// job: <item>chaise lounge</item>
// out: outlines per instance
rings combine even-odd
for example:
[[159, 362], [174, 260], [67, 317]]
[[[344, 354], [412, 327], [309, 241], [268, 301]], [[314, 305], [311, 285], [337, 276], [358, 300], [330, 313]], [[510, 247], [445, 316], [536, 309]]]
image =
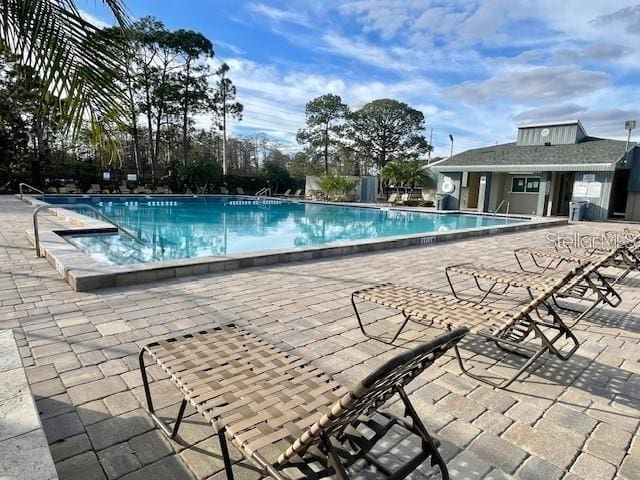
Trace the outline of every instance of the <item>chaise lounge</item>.
[[[449, 479], [446, 466], [437, 449], [437, 442], [430, 436], [411, 403], [405, 389], [408, 384], [463, 338], [468, 329], [462, 328], [445, 334], [432, 341], [398, 355], [381, 366], [350, 390], [345, 389], [328, 376], [305, 361], [280, 351], [257, 337], [232, 325], [229, 325], [152, 343], [142, 349], [139, 356], [141, 373], [149, 412], [162, 431], [172, 438], [176, 437], [187, 405], [191, 405], [210, 422], [218, 436], [228, 480], [234, 478], [226, 441], [233, 445], [264, 474], [279, 480], [298, 478], [323, 478], [330, 474], [340, 480], [347, 479], [357, 466], [365, 462], [390, 479], [401, 480], [427, 460], [443, 480]], [[172, 429], [155, 412], [144, 357], [148, 356], [168, 375], [184, 397]], [[416, 455], [393, 472], [370, 451], [393, 427], [400, 425], [418, 437], [421, 447]], [[403, 407], [404, 418], [380, 409], [393, 398], [398, 398]]]
[[[453, 276], [471, 277], [475, 282], [476, 288], [484, 294], [478, 303], [482, 303], [492, 293], [504, 294], [511, 288], [518, 288], [526, 290], [532, 300], [535, 296], [534, 292], [543, 292], [562, 279], [564, 275], [556, 272], [537, 273], [507, 270], [486, 265], [481, 265], [470, 263], [463, 263], [445, 267], [445, 274], [450, 288], [455, 298], [460, 298], [452, 280]], [[567, 278], [563, 286], [549, 298], [557, 308], [578, 314], [571, 326], [577, 323], [599, 305], [606, 304], [615, 308], [622, 302], [621, 297], [606, 278], [599, 271], [600, 266], [608, 263], [611, 257], [615, 256], [615, 252], [601, 258], [594, 268], [590, 268], [584, 274], [578, 273], [573, 277]], [[558, 302], [560, 298], [588, 302], [587, 308], [578, 310]], [[485, 285], [480, 284], [484, 281]]]
[[523, 258], [529, 257], [539, 272], [544, 273], [550, 270], [557, 270], [562, 264], [585, 265], [599, 263], [602, 258], [607, 257], [608, 261], [600, 265], [604, 268], [615, 268], [621, 270], [620, 274], [613, 278], [611, 283], [615, 284], [627, 276], [631, 271], [640, 269], [640, 261], [636, 249], [632, 249], [633, 244], [625, 244], [611, 250], [605, 251], [600, 250], [570, 251], [563, 252], [555, 248], [526, 247], [517, 249], [513, 252], [517, 262], [522, 271], [529, 271], [525, 268]]
[[[562, 291], [571, 279], [582, 283], [599, 265], [587, 266], [579, 266], [566, 273], [555, 282], [548, 285], [540, 294], [518, 310], [513, 311], [501, 310], [494, 307], [437, 293], [430, 292], [411, 287], [394, 285], [390, 283], [378, 285], [353, 292], [351, 301], [361, 332], [367, 337], [392, 345], [410, 321], [425, 326], [450, 329], [465, 327], [472, 333], [492, 342], [501, 349], [528, 358], [512, 377], [496, 382], [486, 376], [473, 373], [466, 368], [457, 346], [453, 347], [461, 370], [469, 376], [497, 388], [507, 388], [532, 366], [539, 357], [548, 352], [562, 360], [568, 360], [579, 347], [579, 342], [569, 327], [551, 305], [552, 297]], [[400, 311], [404, 318], [396, 332], [390, 336], [383, 336], [387, 329], [383, 327], [383, 335], [378, 335], [370, 332], [371, 326], [366, 327], [355, 299], [374, 303]], [[567, 340], [570, 348], [563, 350], [560, 343]]]

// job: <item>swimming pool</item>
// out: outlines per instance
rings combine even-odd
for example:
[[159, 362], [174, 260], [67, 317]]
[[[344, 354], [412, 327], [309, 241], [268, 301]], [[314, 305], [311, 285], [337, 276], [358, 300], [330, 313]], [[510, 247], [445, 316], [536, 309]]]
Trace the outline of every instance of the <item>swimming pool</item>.
[[[383, 208], [373, 208], [232, 196], [173, 197], [79, 196], [46, 196], [45, 201], [51, 204], [87, 204], [93, 206], [130, 232], [135, 239], [121, 233], [75, 234], [64, 236], [68, 241], [100, 262], [116, 265], [212, 256], [225, 256], [255, 252], [302, 249], [319, 246], [348, 244], [361, 241], [465, 230], [481, 227], [501, 226], [529, 222], [528, 218], [511, 218], [466, 214], [441, 214]], [[89, 209], [79, 210], [90, 217], [96, 215]]]

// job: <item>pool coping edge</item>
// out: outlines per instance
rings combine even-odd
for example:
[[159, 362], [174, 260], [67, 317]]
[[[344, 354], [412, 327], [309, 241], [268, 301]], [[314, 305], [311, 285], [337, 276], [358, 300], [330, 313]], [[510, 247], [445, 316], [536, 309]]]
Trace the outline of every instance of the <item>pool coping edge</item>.
[[[360, 254], [392, 249], [413, 247], [477, 237], [564, 225], [569, 221], [565, 218], [530, 217], [530, 222], [508, 225], [479, 227], [458, 231], [425, 233], [348, 242], [337, 245], [327, 245], [302, 249], [288, 249], [260, 251], [223, 257], [213, 256], [114, 266], [98, 262], [66, 240], [64, 236], [83, 233], [109, 233], [118, 231], [113, 225], [41, 201], [32, 197], [28, 199], [35, 205], [52, 205], [51, 213], [77, 226], [39, 231], [41, 253], [71, 286], [76, 291], [89, 291], [105, 288], [148, 283], [163, 279], [183, 277], [254, 267]], [[33, 233], [26, 229], [28, 240], [34, 243]], [[421, 211], [398, 208], [405, 211]], [[448, 211], [447, 213], [468, 213]]]

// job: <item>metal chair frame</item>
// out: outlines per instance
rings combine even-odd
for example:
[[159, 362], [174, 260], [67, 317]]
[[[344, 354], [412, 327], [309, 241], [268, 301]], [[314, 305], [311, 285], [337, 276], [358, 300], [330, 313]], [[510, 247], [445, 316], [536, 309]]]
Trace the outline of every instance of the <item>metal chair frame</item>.
[[[611, 285], [614, 285], [626, 277], [633, 270], [640, 270], [640, 258], [636, 252], [631, 250], [628, 246], [621, 246], [612, 252], [591, 251], [587, 252], [586, 256], [593, 257], [594, 261], [577, 262], [569, 257], [570, 251], [566, 255], [555, 247], [556, 257], [549, 257], [547, 264], [541, 264], [533, 253], [525, 251], [524, 255], [529, 257], [535, 266], [540, 271], [535, 273], [543, 273], [549, 270], [556, 270], [565, 263], [576, 263], [584, 265], [586, 264], [595, 263], [605, 255], [611, 253], [615, 254], [610, 261], [600, 266], [604, 268], [610, 267], [623, 270], [622, 272], [611, 281]], [[525, 272], [531, 272], [524, 267], [521, 257], [525, 249], [514, 249], [514, 255], [517, 263], [521, 270]]]
[[[457, 345], [454, 346], [454, 351], [461, 369], [466, 375], [496, 388], [503, 389], [507, 388], [512, 384], [539, 358], [545, 353], [549, 352], [561, 360], [567, 361], [579, 347], [578, 340], [555, 310], [545, 301], [541, 301], [539, 305], [531, 308], [526, 314], [519, 314], [519, 318], [514, 319], [513, 326], [497, 336], [487, 332], [478, 331], [474, 333], [495, 344], [503, 350], [528, 359], [525, 363], [512, 377], [501, 382], [495, 382], [484, 376], [471, 373], [465, 366]], [[426, 327], [436, 326], [433, 321], [425, 321], [410, 314], [404, 309], [399, 309], [404, 318], [399, 328], [390, 338], [378, 336], [367, 332], [355, 299], [359, 297], [360, 291], [352, 292], [351, 301], [359, 327], [364, 336], [394, 346], [395, 341], [410, 321]], [[567, 338], [573, 344], [566, 353], [555, 347], [555, 343], [563, 337]], [[540, 347], [536, 349], [524, 344], [524, 340], [532, 333], [541, 343]], [[551, 321], [543, 319], [544, 315], [540, 314], [537, 306], [543, 306], [547, 312], [547, 316], [551, 317]], [[441, 328], [449, 330], [455, 327], [452, 322], [440, 324]], [[542, 329], [556, 331], [551, 337]], [[535, 312], [538, 318], [534, 318], [530, 312]], [[521, 331], [514, 333], [515, 329], [521, 327]]]
[[[568, 288], [550, 296], [552, 303], [559, 309], [577, 314], [578, 316], [570, 326], [572, 327], [592, 311], [600, 304], [607, 304], [615, 309], [622, 301], [621, 297], [608, 280], [595, 268], [585, 274], [581, 272], [576, 272], [576, 276], [582, 276], [581, 283], [572, 285]], [[515, 284], [506, 279], [501, 279], [496, 277], [486, 278], [492, 285], [484, 288], [480, 285], [481, 276], [473, 274], [464, 274], [453, 270], [457, 265], [453, 265], [445, 267], [445, 275], [454, 298], [460, 298], [451, 279], [453, 274], [466, 277], [471, 276], [474, 280], [477, 287], [484, 294], [478, 303], [483, 303], [490, 294], [503, 295], [512, 288], [524, 288], [532, 301], [536, 298], [531, 287]], [[580, 310], [559, 303], [558, 298], [571, 298], [584, 301], [588, 292], [592, 292], [596, 297], [586, 309]], [[498, 284], [504, 287], [501, 292], [494, 291]], [[570, 279], [567, 283], [571, 283]]]
[[[339, 480], [349, 479], [348, 468], [359, 459], [364, 459], [392, 480], [401, 480], [426, 460], [430, 458], [432, 467], [437, 466], [444, 480], [449, 480], [446, 464], [437, 449], [438, 442], [432, 438], [423, 424], [404, 389], [404, 385], [408, 383], [426, 368], [448, 348], [455, 345], [468, 331], [463, 328], [393, 358], [367, 377], [350, 393], [353, 403], [338, 410], [332, 407], [330, 416], [336, 416], [327, 427], [322, 427], [316, 447], [320, 455], [311, 455], [312, 460], [319, 461]], [[393, 425], [400, 425], [421, 439], [422, 450], [393, 473], [369, 451]], [[173, 439], [177, 438], [188, 400], [187, 396], [182, 400], [172, 427], [155, 413], [145, 359], [145, 353], [151, 354], [149, 348], [157, 346], [157, 341], [142, 348], [139, 355], [139, 363], [148, 411], [151, 417], [164, 434]], [[282, 464], [268, 462], [259, 452], [253, 452], [250, 459], [266, 473], [277, 480], [288, 480], [281, 470], [295, 465], [294, 458], [299, 459], [306, 465], [304, 458], [311, 443], [300, 452], [286, 458]], [[369, 439], [351, 434], [360, 424], [368, 426], [368, 412], [375, 412], [389, 421], [389, 428], [377, 429], [373, 438]], [[233, 480], [232, 462], [228, 451], [226, 426], [212, 423], [218, 436], [227, 478]], [[396, 394], [404, 406], [405, 419], [378, 408]], [[355, 451], [341, 450], [334, 442], [349, 444]]]

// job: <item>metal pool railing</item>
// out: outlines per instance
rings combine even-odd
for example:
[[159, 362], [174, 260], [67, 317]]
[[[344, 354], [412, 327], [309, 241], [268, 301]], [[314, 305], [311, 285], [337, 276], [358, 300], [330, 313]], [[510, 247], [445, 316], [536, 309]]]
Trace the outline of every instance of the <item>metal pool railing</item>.
[[102, 220], [114, 226], [119, 232], [121, 231], [138, 243], [144, 246], [149, 246], [148, 244], [137, 237], [126, 229], [92, 206], [87, 204], [58, 204], [54, 205], [41, 205], [36, 208], [33, 213], [34, 237], [35, 248], [37, 256], [41, 257], [39, 234], [38, 215], [41, 210], [49, 210], [57, 208], [73, 209], [84, 208], [90, 209], [92, 211]]
[[26, 183], [20, 183], [19, 186], [19, 190], [20, 200], [23, 201], [23, 191], [24, 187], [26, 187], [31, 190], [37, 192], [41, 194], [44, 200], [45, 193], [42, 191]]

